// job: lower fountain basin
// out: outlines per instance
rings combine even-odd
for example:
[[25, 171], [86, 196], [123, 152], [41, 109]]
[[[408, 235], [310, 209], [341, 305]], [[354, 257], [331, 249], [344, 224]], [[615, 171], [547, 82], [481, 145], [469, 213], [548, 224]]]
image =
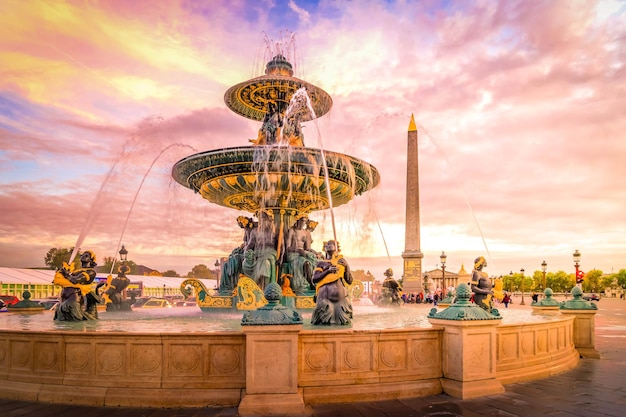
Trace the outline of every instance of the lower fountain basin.
[[[123, 314], [103, 313], [96, 322], [58, 323], [53, 321], [51, 312], [32, 314], [5, 313], [0, 321], [0, 397], [45, 402], [104, 406], [175, 407], [238, 406], [249, 391], [250, 380], [268, 380], [267, 370], [255, 369], [254, 362], [265, 361], [254, 356], [255, 348], [268, 342], [280, 344], [286, 336], [295, 343], [292, 352], [278, 350], [272, 363], [290, 363], [285, 380], [293, 384], [305, 404], [361, 401], [365, 398], [383, 400], [428, 396], [443, 393], [442, 380], [444, 373], [444, 329], [430, 325], [426, 318], [431, 305], [404, 306], [400, 308], [383, 308], [355, 305], [355, 315], [352, 327], [302, 326], [252, 326], [260, 329], [240, 329], [241, 312], [206, 314], [193, 307], [185, 307]], [[574, 317], [564, 315], [532, 316], [530, 312], [509, 309], [498, 322], [494, 335], [495, 377], [503, 384], [548, 377], [576, 366], [580, 357], [573, 343]], [[304, 313], [304, 323], [311, 319]]]

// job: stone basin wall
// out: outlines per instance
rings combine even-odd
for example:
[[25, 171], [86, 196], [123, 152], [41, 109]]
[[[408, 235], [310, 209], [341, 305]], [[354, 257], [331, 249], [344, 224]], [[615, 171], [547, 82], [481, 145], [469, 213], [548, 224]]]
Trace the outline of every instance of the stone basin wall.
[[[161, 407], [238, 406], [245, 394], [247, 373], [268, 371], [246, 368], [246, 335], [242, 332], [172, 334], [122, 333], [35, 332], [0, 330], [0, 397], [33, 401], [88, 405]], [[301, 330], [298, 334], [298, 367], [292, 371], [305, 404], [381, 400], [435, 395], [442, 392], [442, 343], [444, 330], [435, 328], [407, 328], [372, 331], [340, 330]], [[562, 317], [555, 320], [525, 324], [499, 325], [496, 330], [497, 347], [496, 377], [503, 384], [542, 378], [573, 368], [579, 361], [573, 338], [574, 317]], [[272, 384], [271, 371], [259, 376]]]

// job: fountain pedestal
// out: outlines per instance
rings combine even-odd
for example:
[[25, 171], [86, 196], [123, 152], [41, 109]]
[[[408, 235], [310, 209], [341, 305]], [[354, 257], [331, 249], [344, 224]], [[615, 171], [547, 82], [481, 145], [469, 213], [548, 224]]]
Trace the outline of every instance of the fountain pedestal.
[[573, 335], [574, 345], [576, 349], [582, 357], [600, 359], [600, 354], [595, 348], [595, 317], [597, 310], [588, 309], [584, 310], [573, 310], [561, 309], [560, 311], [562, 315], [573, 315], [574, 317]]
[[457, 289], [457, 302], [439, 313], [434, 307], [427, 318], [434, 328], [443, 328], [442, 344], [441, 348], [443, 377], [441, 381], [443, 391], [449, 395], [463, 399], [474, 398], [489, 395], [503, 393], [505, 389], [496, 376], [497, 350], [497, 343], [496, 330], [502, 318], [497, 310], [493, 309], [489, 312], [469, 301], [471, 293], [469, 286], [465, 284], [460, 284]]
[[240, 416], [255, 415], [282, 414], [293, 415], [313, 415], [312, 409], [304, 404], [303, 392], [298, 387], [298, 334], [302, 329], [302, 325], [272, 325], [269, 330], [267, 326], [259, 325], [241, 327], [246, 336], [246, 384], [245, 393], [238, 407], [238, 412]]
[[560, 303], [559, 309], [562, 315], [574, 315], [573, 337], [574, 345], [581, 357], [596, 358], [600, 358], [599, 352], [595, 348], [595, 316], [598, 310], [596, 303], [585, 301], [582, 297], [583, 293], [581, 288], [577, 286], [571, 289], [572, 299]]
[[444, 328], [442, 346], [442, 363], [443, 377], [441, 381], [443, 392], [456, 398], [467, 399], [502, 393], [505, 391], [503, 385], [496, 377], [496, 353], [497, 349], [496, 328], [500, 323], [495, 320], [467, 321], [458, 321], [435, 319], [428, 320], [435, 327], [440, 327]]

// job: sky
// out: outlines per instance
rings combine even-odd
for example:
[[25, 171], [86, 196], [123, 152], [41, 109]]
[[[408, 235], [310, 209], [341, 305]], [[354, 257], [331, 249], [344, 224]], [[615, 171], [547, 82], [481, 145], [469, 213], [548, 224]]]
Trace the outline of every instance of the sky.
[[197, 264], [212, 266], [242, 241], [235, 219], [242, 212], [213, 205], [171, 179], [172, 164], [188, 155], [208, 150], [247, 145], [261, 124], [234, 114], [224, 103], [224, 92], [233, 85], [263, 74], [265, 54], [276, 44], [290, 44], [289, 57], [296, 76], [325, 90], [334, 99], [331, 112], [305, 125], [305, 146], [345, 153], [368, 162], [378, 169], [382, 180], [375, 189], [340, 207], [309, 215], [321, 223], [313, 234], [315, 250], [332, 237], [332, 218], [342, 252], [353, 268], [371, 271], [379, 280], [388, 266], [401, 278], [405, 215], [407, 131], [412, 114], [418, 126], [422, 269], [437, 269], [442, 250], [447, 254], [447, 271], [471, 270], [474, 258], [484, 255], [489, 263], [485, 271], [494, 276], [524, 269], [529, 275], [545, 260], [549, 271], [574, 272], [572, 252], [581, 251], [581, 270], [599, 269], [608, 274], [626, 268], [626, 1], [380, 1], [219, 0], [213, 1], [39, 1], [3, 0], [0, 17], [0, 267], [42, 267], [47, 250], [54, 247], [92, 249], [100, 260], [115, 256], [123, 243], [132, 261], [162, 271], [173, 269], [183, 276]]

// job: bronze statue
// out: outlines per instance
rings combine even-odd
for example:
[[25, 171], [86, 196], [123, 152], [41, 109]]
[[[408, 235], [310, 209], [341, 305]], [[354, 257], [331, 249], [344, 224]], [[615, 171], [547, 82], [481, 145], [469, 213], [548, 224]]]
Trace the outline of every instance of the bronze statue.
[[[56, 271], [53, 281], [53, 283], [62, 287], [60, 303], [55, 311], [54, 320], [63, 321], [75, 321], [97, 319], [97, 312], [94, 306], [94, 301], [97, 302], [101, 299], [97, 293], [93, 291], [91, 285], [95, 279], [96, 275], [95, 268], [96, 264], [96, 255], [89, 250], [82, 253], [80, 257], [81, 264], [81, 268], [76, 270], [65, 263], [62, 268]], [[91, 296], [87, 299], [87, 295]]]
[[384, 273], [385, 277], [386, 277], [382, 285], [382, 297], [380, 301], [379, 300], [379, 305], [402, 305], [401, 293], [402, 289], [397, 281], [393, 277], [393, 272], [392, 268], [388, 268]]
[[486, 272], [481, 270], [488, 265], [484, 257], [481, 256], [475, 259], [474, 267], [471, 280], [471, 289], [474, 294], [474, 303], [489, 312], [491, 312], [493, 305], [492, 300], [493, 294], [491, 281]]
[[231, 253], [222, 268], [219, 286], [219, 294], [223, 296], [231, 296], [237, 285], [240, 274], [243, 272], [242, 267], [244, 260], [244, 250], [247, 245], [254, 228], [256, 226], [252, 218], [243, 216], [237, 216], [237, 223], [244, 231], [243, 241], [241, 245], [235, 248]]
[[350, 324], [353, 314], [353, 309], [350, 301], [348, 297], [348, 292], [346, 286], [352, 284], [353, 278], [348, 263], [339, 252], [338, 243], [333, 240], [324, 243], [325, 259], [317, 262], [314, 272], [312, 280], [316, 287], [316, 305], [311, 320], [312, 325], [346, 325]]
[[[274, 215], [271, 210], [261, 209], [258, 213], [258, 226], [252, 229], [244, 253], [243, 273], [254, 279], [262, 291], [269, 282], [276, 282], [277, 238], [276, 227], [274, 223]], [[254, 265], [251, 269], [251, 261]]]
[[305, 295], [307, 290], [311, 289], [313, 270], [317, 262], [317, 253], [311, 249], [312, 242], [311, 233], [307, 227], [308, 219], [306, 215], [302, 214], [297, 216], [294, 224], [287, 232], [286, 264], [283, 264], [283, 268], [286, 273], [291, 275], [291, 287], [297, 295]]
[[125, 274], [130, 272], [130, 267], [123, 262], [118, 269], [118, 275], [113, 279], [109, 274], [107, 281], [107, 286], [103, 293], [103, 297], [106, 303], [106, 308], [107, 312], [132, 311], [131, 307], [132, 303], [131, 300], [126, 300], [125, 291], [130, 284], [130, 280]]

